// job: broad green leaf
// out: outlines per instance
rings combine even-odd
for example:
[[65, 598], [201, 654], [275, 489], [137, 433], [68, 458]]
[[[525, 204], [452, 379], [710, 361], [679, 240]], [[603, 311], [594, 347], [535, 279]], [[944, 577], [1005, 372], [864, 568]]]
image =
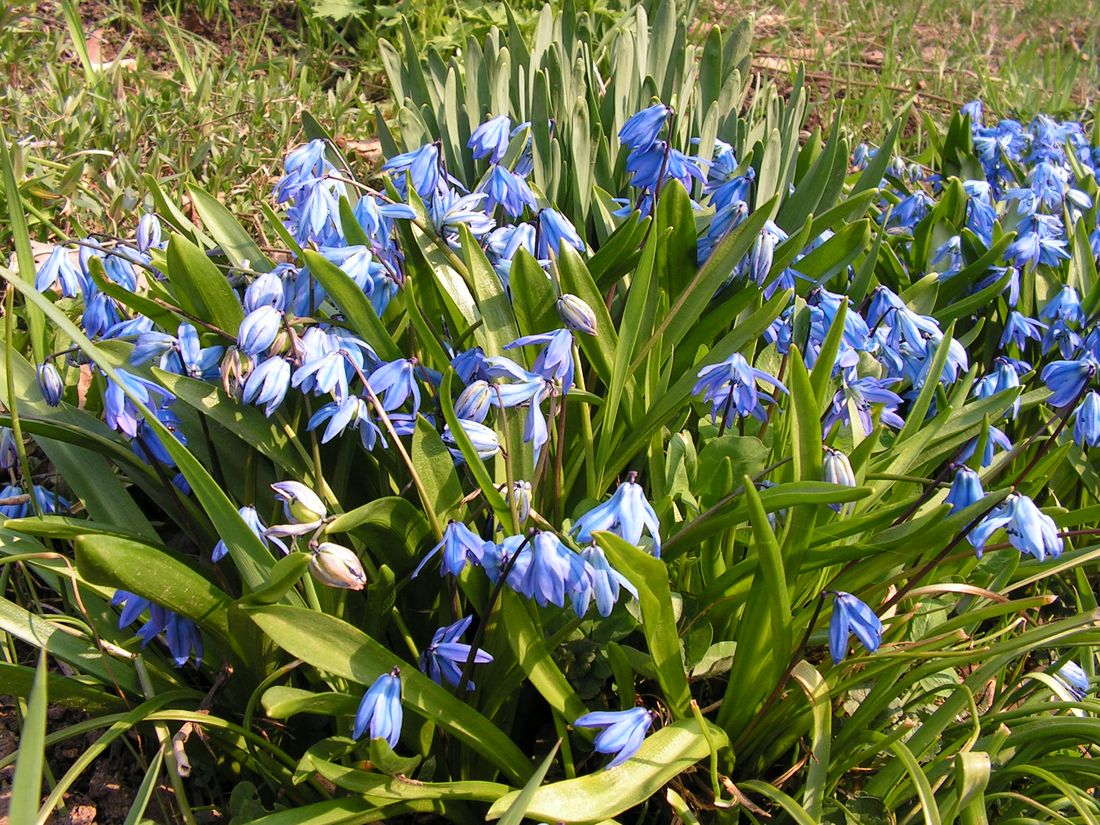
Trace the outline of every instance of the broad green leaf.
[[500, 825], [520, 825], [535, 794], [542, 783], [556, 755], [561, 744], [560, 739], [545, 758], [500, 819]]
[[18, 751], [7, 816], [11, 823], [29, 823], [35, 821], [41, 790], [43, 770], [45, 766], [46, 749], [45, 745], [48, 679], [46, 650], [40, 650], [36, 672], [28, 703], [27, 711], [19, 732]]
[[273, 268], [273, 264], [232, 214], [213, 196], [197, 186], [188, 186], [190, 198], [204, 225], [226, 256], [235, 266], [261, 272], [268, 272]]
[[167, 276], [181, 307], [198, 319], [211, 323], [229, 335], [235, 337], [244, 314], [239, 298], [228, 282], [226, 275], [215, 265], [199, 247], [181, 235], [175, 233], [169, 241], [167, 251]]
[[333, 692], [319, 693], [302, 689], [283, 686], [276, 686], [267, 689], [262, 696], [261, 701], [265, 713], [269, 718], [282, 720], [301, 713], [310, 713], [331, 716], [350, 715], [355, 713], [361, 699], [350, 694]]
[[419, 416], [412, 437], [410, 455], [413, 467], [422, 485], [424, 497], [423, 506], [432, 512], [441, 521], [451, 517], [459, 517], [462, 507], [463, 491], [455, 467], [454, 460], [438, 433], [423, 416]]
[[595, 539], [606, 553], [613, 567], [629, 579], [638, 591], [639, 603], [643, 618], [642, 627], [665, 699], [675, 718], [689, 717], [691, 696], [687, 681], [669, 586], [669, 573], [663, 562], [614, 534], [605, 532], [596, 532]]
[[[545, 785], [538, 789], [526, 807], [526, 816], [531, 820], [567, 823], [591, 823], [612, 818], [649, 798], [672, 779], [710, 755], [710, 747], [696, 720], [692, 718], [676, 722], [655, 732], [647, 738], [635, 756], [607, 773], [601, 772]], [[514, 804], [521, 792], [517, 790], [503, 796], [492, 805], [487, 816], [491, 821], [500, 817]], [[708, 723], [708, 735], [723, 748], [729, 745], [723, 730]]]
[[830, 758], [832, 721], [832, 710], [829, 686], [814, 667], [805, 660], [800, 660], [790, 675], [799, 683], [810, 703], [813, 716], [812, 743], [810, 759], [802, 802], [806, 810], [815, 821], [822, 818]]
[[[80, 678], [53, 673], [47, 675], [48, 686], [47, 691], [50, 703], [80, 710], [90, 714], [118, 712], [125, 709], [125, 702], [102, 686]], [[6, 694], [26, 699], [31, 697], [32, 691], [36, 676], [36, 670], [27, 666], [4, 663], [0, 663], [0, 681]]]
[[322, 671], [367, 685], [397, 665], [402, 669], [403, 699], [405, 707], [433, 722], [482, 756], [512, 781], [523, 783], [529, 778], [531, 771], [527, 759], [511, 740], [491, 722], [445, 688], [441, 687], [373, 639], [338, 618], [304, 609], [278, 605], [249, 609], [249, 615], [272, 640], [291, 655], [302, 659]]

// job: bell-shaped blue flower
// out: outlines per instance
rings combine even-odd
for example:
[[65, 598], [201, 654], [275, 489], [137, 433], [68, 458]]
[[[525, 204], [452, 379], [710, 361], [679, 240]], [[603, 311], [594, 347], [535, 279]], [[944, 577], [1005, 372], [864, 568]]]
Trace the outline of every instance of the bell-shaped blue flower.
[[585, 244], [573, 226], [565, 216], [555, 210], [547, 208], [540, 211], [538, 218], [538, 229], [537, 254], [540, 259], [548, 259], [551, 253], [560, 254], [562, 244], [567, 244], [583, 253], [586, 249]]
[[1045, 367], [1041, 374], [1042, 380], [1053, 393], [1047, 402], [1054, 407], [1062, 407], [1075, 401], [1097, 372], [1098, 364], [1091, 357], [1087, 356], [1078, 360], [1061, 360], [1052, 362]]
[[597, 531], [612, 531], [631, 544], [640, 545], [643, 530], [647, 530], [653, 542], [653, 554], [659, 558], [661, 544], [659, 520], [653, 508], [646, 499], [642, 487], [635, 482], [636, 474], [631, 472], [629, 479], [620, 485], [611, 498], [589, 511], [576, 521], [571, 531], [578, 541], [585, 543], [593, 541], [593, 533]]
[[978, 473], [966, 466], [962, 465], [957, 468], [952, 484], [945, 501], [951, 505], [950, 514], [954, 514], [968, 507], [984, 498], [985, 494]]
[[1089, 391], [1074, 414], [1075, 418], [1073, 436], [1076, 443], [1083, 449], [1087, 447], [1094, 447], [1100, 444], [1100, 396], [1094, 391]]
[[625, 123], [619, 131], [619, 138], [622, 144], [633, 150], [645, 150], [655, 142], [672, 110], [661, 102], [633, 114]]
[[487, 546], [493, 544], [482, 539], [463, 523], [451, 520], [444, 531], [443, 539], [427, 554], [414, 571], [411, 578], [415, 578], [426, 564], [438, 553], [442, 550], [441, 575], [449, 574], [453, 576], [459, 576], [468, 563], [480, 565]]
[[[462, 670], [470, 656], [471, 646], [457, 641], [465, 632], [472, 622], [473, 616], [468, 616], [446, 627], [438, 629], [433, 636], [431, 643], [421, 654], [421, 670], [425, 672], [436, 682], [442, 684], [443, 680], [456, 688], [461, 680]], [[475, 664], [485, 664], [493, 661], [493, 657], [485, 651], [477, 649], [473, 660]], [[467, 684], [467, 690], [473, 691], [476, 685], [470, 680]]]
[[291, 366], [286, 359], [277, 356], [268, 358], [258, 363], [246, 379], [242, 398], [245, 403], [264, 406], [265, 415], [270, 418], [283, 402], [290, 384], [291, 376]]
[[48, 361], [37, 366], [37, 379], [39, 388], [48, 405], [55, 407], [60, 404], [64, 388], [60, 375], [52, 362]]
[[511, 119], [505, 115], [499, 115], [486, 121], [476, 128], [468, 141], [467, 145], [475, 159], [482, 159], [488, 157], [491, 163], [497, 164], [504, 156], [508, 147], [511, 131]]
[[980, 558], [990, 536], [1000, 528], [1004, 528], [1011, 545], [1021, 552], [1029, 554], [1043, 562], [1048, 556], [1057, 557], [1062, 553], [1064, 543], [1052, 518], [1040, 511], [1029, 497], [1017, 494], [1011, 494], [985, 517], [967, 536]]
[[605, 769], [616, 767], [631, 758], [639, 750], [652, 723], [653, 717], [651, 712], [641, 706], [625, 711], [600, 711], [585, 713], [574, 722], [574, 726], [602, 729], [593, 742], [596, 752], [615, 755]]
[[251, 356], [258, 356], [264, 353], [274, 342], [282, 327], [283, 319], [283, 313], [271, 305], [261, 305], [247, 315], [241, 323], [238, 332], [238, 345], [242, 351]]
[[515, 218], [522, 214], [525, 207], [534, 209], [538, 206], [535, 197], [525, 179], [511, 172], [499, 165], [494, 165], [489, 172], [489, 176], [480, 190], [486, 195], [485, 208], [486, 212], [492, 212], [499, 204], [510, 217]]
[[854, 633], [868, 651], [875, 652], [880, 645], [883, 631], [882, 622], [868, 605], [850, 593], [836, 591], [829, 630], [829, 639], [830, 653], [834, 664], [839, 664], [847, 656], [849, 635]]
[[352, 735], [356, 740], [369, 730], [371, 739], [384, 739], [392, 749], [398, 744], [403, 720], [403, 710], [401, 702], [401, 692], [400, 669], [395, 666], [392, 671], [378, 677], [364, 694], [357, 711], [354, 722]]

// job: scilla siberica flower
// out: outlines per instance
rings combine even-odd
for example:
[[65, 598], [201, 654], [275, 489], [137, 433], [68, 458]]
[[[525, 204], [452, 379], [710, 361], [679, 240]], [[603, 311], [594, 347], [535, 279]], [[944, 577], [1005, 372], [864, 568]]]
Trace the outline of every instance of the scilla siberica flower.
[[1083, 449], [1087, 447], [1094, 447], [1100, 444], [1100, 396], [1095, 391], [1090, 391], [1076, 410], [1073, 436], [1076, 443]]
[[244, 385], [242, 400], [246, 403], [264, 407], [265, 416], [270, 417], [281, 405], [289, 388], [291, 377], [291, 365], [285, 358], [274, 356], [262, 361], [249, 373]]
[[[438, 629], [433, 636], [431, 643], [421, 654], [421, 670], [425, 672], [436, 682], [441, 684], [444, 679], [451, 685], [457, 687], [461, 679], [462, 670], [470, 656], [471, 646], [457, 641], [469, 627], [473, 620], [473, 616], [468, 616], [446, 627]], [[475, 664], [486, 664], [493, 661], [493, 657], [488, 653], [480, 649], [475, 652], [473, 660]], [[466, 690], [471, 691], [475, 689], [474, 682], [468, 681]]]
[[55, 284], [59, 284], [62, 297], [71, 298], [81, 296], [89, 291], [89, 283], [87, 278], [73, 262], [69, 250], [61, 246], [57, 246], [36, 273], [35, 287], [39, 292], [52, 288]]
[[661, 102], [634, 114], [625, 122], [619, 133], [619, 137], [622, 144], [633, 150], [645, 150], [655, 142], [672, 110]]
[[263, 354], [271, 347], [282, 328], [283, 318], [283, 312], [270, 305], [265, 304], [260, 306], [248, 314], [241, 323], [238, 332], [238, 345], [242, 351], [253, 357]]
[[1067, 661], [1054, 672], [1054, 676], [1064, 684], [1074, 698], [1079, 701], [1083, 700], [1089, 691], [1090, 685], [1088, 677], [1082, 668], [1076, 662]]
[[626, 711], [600, 711], [585, 713], [574, 722], [574, 726], [579, 727], [601, 728], [603, 730], [594, 738], [594, 747], [597, 752], [607, 754], [615, 754], [614, 758], [606, 765], [605, 769], [616, 767], [631, 758], [640, 748], [652, 723], [653, 717], [650, 711], [642, 707], [637, 707]]
[[358, 591], [363, 589], [366, 583], [366, 576], [361, 563], [356, 554], [348, 548], [331, 542], [322, 542], [311, 552], [310, 571], [315, 578], [327, 586]]
[[284, 515], [290, 523], [272, 526], [266, 531], [266, 535], [275, 537], [305, 535], [316, 530], [327, 515], [327, 509], [316, 493], [302, 483], [293, 481], [283, 481], [271, 485], [274, 492], [283, 502]]
[[539, 353], [533, 364], [533, 371], [548, 380], [557, 379], [561, 381], [563, 391], [567, 391], [573, 386], [574, 372], [574, 363], [572, 351], [573, 340], [572, 333], [567, 329], [562, 328], [548, 333], [529, 335], [518, 338], [503, 348], [508, 350], [523, 346], [540, 345], [544, 347]]
[[163, 632], [172, 659], [177, 667], [183, 667], [193, 656], [196, 666], [201, 663], [203, 652], [202, 640], [197, 627], [192, 621], [155, 603], [129, 592], [117, 590], [111, 600], [113, 606], [123, 605], [119, 621], [119, 628], [124, 628], [132, 624], [148, 609], [150, 619], [137, 631], [137, 636], [142, 639], [142, 648], [151, 641]]
[[438, 553], [442, 550], [441, 575], [449, 574], [458, 577], [469, 562], [479, 566], [487, 545], [493, 544], [482, 539], [462, 523], [452, 519], [444, 530], [443, 538], [424, 558], [413, 572], [411, 578], [416, 578], [424, 566]]
[[1093, 378], [1097, 370], [1097, 363], [1090, 355], [1078, 360], [1061, 360], [1052, 362], [1045, 367], [1040, 375], [1042, 379], [1052, 393], [1047, 402], [1054, 407], [1062, 407], [1074, 401]]
[[403, 718], [401, 698], [400, 668], [394, 667], [391, 672], [379, 676], [365, 693], [360, 703], [355, 717], [352, 735], [357, 740], [369, 729], [371, 739], [384, 739], [392, 750], [398, 744]]
[[484, 122], [474, 130], [467, 144], [473, 157], [479, 160], [488, 157], [491, 163], [499, 163], [507, 151], [511, 132], [511, 119], [505, 115], [499, 115]]
[[593, 541], [593, 533], [597, 531], [611, 531], [632, 544], [640, 545], [643, 529], [647, 530], [653, 541], [653, 555], [659, 557], [661, 544], [659, 520], [653, 508], [646, 499], [641, 486], [636, 483], [637, 472], [630, 472], [627, 481], [622, 483], [608, 501], [598, 505], [578, 519], [570, 531], [579, 542], [586, 543]]
[[[483, 460], [491, 458], [500, 450], [499, 442], [496, 432], [491, 428], [475, 421], [459, 419], [459, 425], [470, 440], [476, 454]], [[449, 425], [444, 427], [441, 437], [444, 444], [448, 447], [449, 451], [456, 461], [463, 462], [465, 458]], [[536, 444], [536, 450], [542, 445]]]
[[[823, 462], [823, 480], [829, 483], [850, 487], [856, 487], [857, 483], [854, 472], [847, 456], [841, 451], [826, 447]], [[845, 506], [835, 503], [828, 506], [836, 512], [841, 512]]]
[[109, 381], [105, 396], [104, 407], [106, 422], [111, 428], [135, 438], [144, 413], [124, 391], [123, 386], [136, 396], [143, 406], [154, 410], [165, 401], [174, 400], [175, 396], [164, 388], [150, 381], [117, 368], [116, 374], [121, 383]]
[[829, 635], [830, 653], [834, 664], [839, 664], [847, 656], [849, 635], [854, 632], [870, 653], [876, 652], [881, 643], [883, 628], [881, 621], [870, 607], [852, 594], [844, 592], [835, 592], [833, 613], [830, 620]]
[[586, 251], [586, 246], [574, 227], [560, 212], [548, 208], [540, 211], [538, 216], [537, 249], [537, 256], [541, 259], [548, 259], [551, 253], [560, 254], [562, 244], [567, 244], [581, 252]]
[[957, 468], [955, 476], [945, 501], [952, 506], [949, 514], [953, 515], [968, 507], [984, 498], [985, 494], [978, 473], [966, 466], [962, 465]]
[[1061, 554], [1064, 544], [1053, 519], [1040, 511], [1030, 498], [1019, 494], [1011, 494], [995, 508], [966, 536], [975, 549], [980, 559], [985, 545], [992, 534], [1003, 527], [1013, 547], [1042, 561], [1049, 556], [1056, 557]]
[[597, 323], [595, 313], [587, 303], [577, 296], [569, 293], [563, 293], [556, 302], [556, 308], [560, 317], [567, 327], [575, 332], [581, 332], [593, 336], [597, 334]]
[[55, 407], [60, 404], [64, 388], [61, 378], [56, 368], [51, 362], [47, 361], [37, 367], [37, 378], [39, 388], [48, 405]]
[[703, 395], [705, 401], [710, 404], [712, 421], [717, 421], [719, 417], [755, 415], [763, 419], [761, 399], [772, 402], [772, 397], [758, 390], [757, 381], [769, 384], [779, 391], [786, 393], [784, 385], [764, 371], [751, 367], [742, 355], [735, 353], [724, 361], [704, 367], [698, 372], [698, 380], [693, 389], [693, 395]]
[[[266, 535], [266, 528], [254, 507], [250, 506], [239, 507], [238, 513], [251, 532], [258, 537], [266, 547], [270, 543], [278, 546], [285, 555], [289, 550], [280, 539]], [[224, 540], [219, 540], [212, 552], [211, 561], [217, 563], [228, 553], [228, 548]]]

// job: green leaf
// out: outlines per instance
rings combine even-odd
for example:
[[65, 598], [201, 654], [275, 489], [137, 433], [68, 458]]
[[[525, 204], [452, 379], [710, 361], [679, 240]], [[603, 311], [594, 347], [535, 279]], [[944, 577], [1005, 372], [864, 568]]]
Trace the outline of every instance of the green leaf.
[[743, 791], [752, 791], [767, 797], [780, 806], [791, 818], [798, 825], [819, 825], [820, 821], [812, 816], [790, 796], [766, 782], [759, 780], [746, 780], [738, 782], [738, 787]]
[[236, 604], [243, 605], [273, 604], [279, 602], [297, 583], [309, 567], [311, 560], [311, 554], [303, 552], [292, 552], [275, 562], [270, 571], [268, 583], [239, 600]]
[[691, 696], [686, 676], [669, 585], [669, 573], [663, 562], [614, 534], [597, 531], [594, 535], [597, 542], [605, 551], [613, 567], [629, 579], [638, 591], [639, 603], [643, 618], [642, 627], [664, 696], [675, 718], [689, 717]]
[[218, 638], [227, 647], [240, 651], [229, 631], [228, 610], [232, 603], [230, 597], [182, 561], [146, 544], [105, 534], [92, 535], [78, 536], [74, 541], [78, 571], [87, 581], [131, 592], [160, 604], [196, 622], [202, 629]]
[[455, 467], [454, 460], [439, 434], [423, 416], [418, 416], [412, 439], [410, 455], [413, 466], [421, 482], [425, 499], [422, 504], [441, 520], [461, 517], [463, 491]]
[[313, 466], [291, 428], [266, 417], [259, 409], [242, 403], [211, 383], [162, 370], [154, 367], [152, 371], [153, 376], [179, 399], [202, 415], [208, 416], [272, 461], [290, 475], [314, 484]]
[[749, 250], [768, 218], [771, 204], [756, 210], [741, 224], [720, 241], [710, 256], [676, 299], [669, 312], [653, 332], [648, 342], [638, 349], [630, 366], [630, 372], [637, 371], [649, 351], [659, 342], [664, 352], [670, 352], [696, 323], [720, 286], [731, 275], [736, 265]]
[[[69, 677], [54, 673], [48, 673], [47, 677], [48, 687], [47, 691], [51, 705], [59, 705], [80, 710], [88, 714], [113, 713], [125, 710], [126, 704], [122, 699], [106, 690], [100, 685], [74, 677]], [[4, 687], [5, 694], [25, 698], [31, 697], [36, 678], [37, 670], [26, 666], [0, 663], [0, 682]]]
[[597, 336], [578, 335], [578, 344], [602, 380], [609, 382], [613, 371], [614, 355], [619, 342], [616, 328], [607, 310], [603, 297], [579, 253], [568, 244], [563, 244], [556, 260], [562, 291], [576, 295], [592, 309], [596, 316]]
[[211, 323], [229, 335], [235, 337], [244, 314], [239, 298], [230, 285], [224, 273], [220, 271], [201, 249], [180, 234], [173, 234], [167, 248], [167, 275], [180, 306], [197, 318]]
[[[543, 786], [537, 790], [526, 807], [526, 816], [531, 820], [567, 823], [590, 823], [610, 819], [650, 798], [672, 779], [710, 756], [710, 747], [697, 721], [691, 718], [679, 721], [657, 731], [648, 737], [634, 756], [610, 772], [600, 772]], [[487, 819], [497, 819], [510, 809], [522, 792], [517, 790], [503, 796], [494, 803], [487, 814]], [[723, 730], [708, 723], [708, 735], [723, 748], [729, 744]]]
[[500, 818], [500, 825], [520, 825], [524, 818], [535, 794], [542, 783], [561, 745], [560, 739], [547, 755], [515, 799]]
[[464, 223], [459, 228], [463, 257], [483, 323], [487, 355], [501, 355], [505, 346], [520, 336], [511, 303], [498, 275], [493, 269], [481, 248]]
[[328, 692], [320, 693], [302, 689], [282, 686], [274, 686], [265, 691], [261, 698], [265, 714], [270, 718], [282, 720], [301, 713], [310, 713], [329, 716], [337, 716], [354, 714], [361, 699], [345, 693]]
[[192, 185], [187, 188], [192, 202], [204, 225], [233, 265], [259, 272], [268, 272], [273, 268], [273, 264], [232, 214], [214, 197], [199, 187]]
[[343, 312], [352, 329], [368, 343], [383, 360], [395, 360], [404, 357], [386, 330], [367, 296], [343, 270], [313, 250], [304, 250], [303, 255], [307, 267], [333, 301]]
[[41, 650], [26, 713], [19, 733], [18, 751], [7, 816], [11, 823], [30, 823], [35, 821], [41, 792], [42, 776], [45, 760], [45, 746], [47, 699], [47, 658], [45, 650]]
[[813, 718], [810, 758], [803, 796], [804, 808], [815, 821], [821, 821], [830, 764], [832, 708], [829, 687], [818, 671], [805, 660], [801, 660], [792, 670], [792, 676], [802, 688], [810, 702]]
[[326, 533], [341, 533], [366, 532], [370, 537], [379, 539], [371, 546], [374, 551], [397, 571], [411, 572], [420, 550], [432, 535], [432, 528], [422, 512], [410, 502], [401, 498], [391, 496], [376, 499], [347, 512], [335, 516], [328, 525]]
[[497, 767], [510, 780], [521, 783], [530, 777], [530, 769], [526, 757], [499, 728], [449, 691], [422, 674], [415, 665], [408, 664], [370, 637], [340, 619], [310, 610], [280, 605], [251, 608], [247, 613], [273, 641], [293, 656], [302, 659], [322, 671], [369, 686], [382, 674], [390, 672], [395, 665], [401, 666], [404, 705], [445, 730]]

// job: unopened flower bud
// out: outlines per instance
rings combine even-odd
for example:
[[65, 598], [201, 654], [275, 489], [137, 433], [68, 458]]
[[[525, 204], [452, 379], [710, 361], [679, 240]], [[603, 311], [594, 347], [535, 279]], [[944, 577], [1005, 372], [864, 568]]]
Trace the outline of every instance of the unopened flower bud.
[[136, 238], [139, 251], [145, 254], [151, 248], [159, 245], [161, 238], [161, 226], [159, 220], [156, 215], [148, 213], [142, 216], [138, 224]]
[[37, 366], [37, 375], [39, 387], [47, 403], [56, 408], [60, 403], [64, 388], [60, 375], [52, 363], [47, 362]]
[[455, 412], [458, 418], [483, 423], [486, 417], [494, 397], [493, 390], [485, 380], [477, 380], [468, 385], [459, 396], [455, 404]]
[[366, 577], [360, 561], [354, 552], [348, 548], [331, 542], [323, 542], [314, 550], [310, 564], [310, 569], [315, 578], [327, 586], [355, 590], [362, 590], [366, 583]]
[[557, 301], [556, 305], [559, 315], [566, 326], [572, 330], [590, 335], [596, 335], [597, 325], [595, 313], [588, 304], [576, 295], [565, 293]]
[[857, 486], [854, 473], [847, 456], [841, 451], [826, 448], [823, 464], [824, 481], [835, 484], [852, 487]]
[[514, 483], [509, 495], [509, 503], [514, 502], [516, 510], [521, 526], [525, 523], [530, 514], [531, 506], [531, 492], [532, 488], [530, 482], [519, 480]]
[[326, 507], [316, 493], [303, 484], [293, 481], [285, 481], [273, 484], [272, 488], [283, 501], [284, 513], [287, 518], [300, 523], [318, 523], [327, 515]]
[[227, 395], [239, 399], [246, 380], [252, 369], [252, 359], [235, 346], [229, 346], [222, 359], [220, 369], [222, 386]]

